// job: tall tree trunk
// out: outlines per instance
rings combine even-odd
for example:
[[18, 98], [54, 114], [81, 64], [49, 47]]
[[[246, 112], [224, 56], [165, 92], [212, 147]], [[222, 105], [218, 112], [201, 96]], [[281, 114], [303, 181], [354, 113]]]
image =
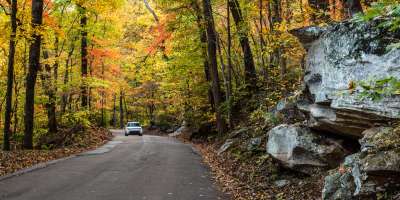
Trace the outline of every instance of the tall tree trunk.
[[[51, 133], [56, 133], [58, 128], [57, 128], [56, 107], [56, 103], [55, 88], [52, 80], [51, 73], [52, 73], [51, 68], [49, 64], [45, 64], [45, 69], [41, 77], [43, 83], [43, 87], [47, 96], [48, 96], [48, 101], [45, 106], [46, 106], [48, 119], [48, 132]], [[43, 52], [43, 56], [46, 60], [47, 59], [49, 58], [48, 53], [45, 49]]]
[[[70, 52], [69, 50], [68, 55], [66, 61], [64, 76], [63, 80], [63, 84], [66, 85], [68, 84], [70, 76], [69, 73], [69, 68], [71, 61], [72, 56], [75, 49], [75, 46], [73, 42], [72, 41]], [[65, 113], [66, 112], [66, 108], [68, 103], [68, 99], [69, 95], [68, 95], [67, 91], [63, 91], [61, 102], [61, 113]]]
[[[32, 32], [32, 41], [30, 45], [29, 58], [29, 64], [28, 73], [26, 79], [26, 87], [25, 110], [25, 122], [24, 149], [33, 149], [33, 139], [34, 117], [34, 107], [35, 89], [38, 71], [40, 67], [40, 61], [41, 39], [41, 33], [38, 31]], [[32, 0], [32, 9], [31, 13], [32, 17], [32, 30], [39, 30], [42, 24], [43, 16], [43, 0]]]
[[117, 127], [117, 123], [116, 108], [116, 95], [114, 92], [113, 99], [113, 104], [114, 102], [113, 107], [113, 120], [112, 118], [113, 122], [113, 127], [115, 128]]
[[18, 116], [19, 101], [18, 97], [20, 92], [19, 93], [20, 89], [20, 85], [19, 87], [18, 83], [15, 78], [15, 74], [14, 77], [14, 82], [16, 83], [14, 87], [15, 98], [14, 105], [13, 114], [14, 112], [14, 121], [13, 125], [14, 125], [13, 129], [13, 133], [16, 133], [17, 131], [19, 119]]
[[86, 8], [80, 6], [81, 18], [80, 18], [81, 38], [81, 74], [83, 81], [81, 88], [81, 104], [82, 108], [87, 109], [89, 104], [88, 99], [89, 93], [86, 81], [86, 79], [88, 75], [88, 51], [87, 46], [88, 48], [87, 38], [88, 34], [86, 29], [87, 27], [87, 19]]
[[244, 56], [245, 74], [245, 80], [247, 85], [251, 88], [256, 88], [257, 81], [256, 78], [256, 73], [255, 66], [249, 40], [248, 37], [248, 33], [247, 28], [243, 28], [243, 27], [246, 23], [243, 18], [242, 12], [239, 4], [238, 0], [230, 0], [228, 4], [229, 6], [234, 20], [238, 31], [239, 31], [239, 36], [240, 42]]
[[208, 58], [211, 75], [212, 81], [212, 87], [215, 106], [216, 113], [216, 117], [217, 129], [219, 134], [223, 134], [225, 131], [225, 124], [224, 120], [222, 116], [221, 107], [222, 100], [220, 91], [220, 87], [218, 71], [217, 60], [217, 54], [216, 56], [217, 49], [216, 45], [217, 43], [217, 39], [215, 29], [212, 12], [212, 8], [210, 0], [203, 0], [203, 10], [205, 18], [207, 34], [208, 44]]
[[[275, 25], [276, 25], [282, 22], [280, 1], [278, 0], [271, 0], [268, 5], [269, 13], [270, 29], [273, 35], [274, 34], [280, 34], [279, 31], [275, 30]], [[285, 71], [285, 66], [284, 66], [280, 64], [284, 63], [281, 57], [282, 55], [282, 51], [280, 47], [276, 48], [278, 49], [274, 49], [270, 57], [270, 61], [269, 62], [272, 67], [281, 67], [281, 72], [283, 72]], [[282, 73], [281, 74], [281, 79], [284, 76]], [[273, 83], [273, 85], [277, 85], [275, 84]]]
[[[207, 52], [207, 35], [206, 30], [204, 24], [204, 20], [203, 15], [201, 12], [200, 6], [198, 5], [197, 0], [193, 0], [192, 3], [193, 8], [196, 13], [197, 17], [197, 25], [199, 29], [200, 39], [202, 51], [202, 55], [204, 59], [203, 64], [204, 68], [205, 78], [208, 84], [210, 84], [211, 80], [210, 74], [208, 57]], [[212, 90], [211, 87], [208, 87], [208, 98], [210, 105], [212, 111], [215, 111], [215, 107], [214, 103]]]
[[233, 128], [232, 108], [233, 99], [232, 92], [232, 63], [231, 50], [232, 46], [231, 27], [230, 11], [229, 6], [229, 0], [227, 0], [227, 9], [226, 7], [227, 15], [227, 43], [228, 41], [227, 47], [227, 57], [228, 61], [227, 72], [227, 91], [228, 109], [228, 120], [229, 128]]
[[14, 78], [14, 64], [16, 45], [17, 20], [16, 16], [17, 12], [17, 0], [12, 0], [11, 3], [11, 27], [10, 42], [8, 60], [7, 84], [6, 96], [6, 100], [5, 119], [4, 130], [3, 149], [8, 151], [9, 149], [10, 151], [10, 132], [11, 122], [12, 102]]
[[[101, 98], [100, 100], [101, 104], [101, 122], [100, 124], [103, 128], [105, 125], [105, 120], [104, 122], [105, 118], [105, 88], [103, 87], [102, 86], [100, 94]], [[103, 61], [102, 63], [101, 72], [102, 75], [101, 78], [104, 83], [105, 68], [105, 65]]]
[[269, 6], [270, 12], [271, 30], [274, 31], [274, 25], [275, 25], [282, 22], [281, 13], [281, 9], [280, 0], [271, 0], [270, 3], [273, 4]]
[[[227, 80], [225, 70], [226, 72], [226, 67], [224, 61], [223, 55], [222, 53], [221, 46], [222, 40], [218, 34], [217, 37], [217, 54], [219, 55], [221, 68], [222, 74], [222, 78], [224, 82], [224, 85], [226, 89], [228, 88], [227, 85]], [[228, 100], [227, 98], [226, 100]]]
[[127, 96], [123, 95], [124, 109], [125, 117], [128, 121], [129, 117], [129, 111], [127, 106], [126, 97]]
[[260, 56], [261, 70], [263, 74], [264, 80], [267, 80], [268, 78], [267, 70], [265, 67], [264, 52], [264, 48], [265, 44], [263, 30], [263, 20], [264, 22], [263, 15], [263, 1], [261, 0], [259, 0], [259, 21], [260, 27], [259, 34], [260, 52]]
[[123, 100], [123, 93], [124, 92], [120, 91], [119, 104], [120, 120], [120, 127], [121, 129], [124, 128], [124, 115]]

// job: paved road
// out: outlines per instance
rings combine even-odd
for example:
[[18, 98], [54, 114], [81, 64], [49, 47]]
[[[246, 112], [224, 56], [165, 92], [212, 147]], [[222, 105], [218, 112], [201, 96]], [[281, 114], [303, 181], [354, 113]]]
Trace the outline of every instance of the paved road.
[[0, 181], [0, 199], [21, 200], [146, 200], [211, 200], [224, 199], [214, 186], [207, 169], [201, 162], [200, 156], [195, 153], [189, 145], [183, 144], [172, 138], [152, 136], [133, 136], [125, 137], [119, 130], [113, 142], [104, 148], [67, 160], [59, 162], [46, 168], [27, 173], [20, 176]]

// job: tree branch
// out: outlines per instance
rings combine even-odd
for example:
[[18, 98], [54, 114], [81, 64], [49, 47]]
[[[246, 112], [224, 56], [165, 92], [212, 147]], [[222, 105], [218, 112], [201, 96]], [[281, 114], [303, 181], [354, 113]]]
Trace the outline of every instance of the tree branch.
[[159, 19], [157, 15], [150, 5], [148, 1], [147, 0], [143, 0], [145, 4], [146, 7], [153, 16], [156, 22], [159, 23]]

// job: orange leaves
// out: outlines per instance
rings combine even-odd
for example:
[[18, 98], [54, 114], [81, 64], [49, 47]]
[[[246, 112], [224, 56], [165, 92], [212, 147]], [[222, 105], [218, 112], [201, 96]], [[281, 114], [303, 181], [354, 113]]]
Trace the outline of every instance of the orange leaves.
[[114, 49], [106, 49], [98, 48], [94, 48], [90, 50], [89, 55], [93, 57], [95, 59], [102, 59], [106, 58], [114, 60], [119, 59], [121, 57], [120, 52]]
[[96, 37], [90, 38], [97, 48], [93, 48], [89, 50], [89, 55], [93, 61], [92, 65], [96, 66], [104, 64], [104, 62], [108, 61], [112, 63], [117, 60], [121, 58], [121, 55], [119, 50], [114, 48], [106, 48], [107, 46], [109, 47], [111, 43], [111, 42], [105, 39], [101, 39]]
[[161, 22], [154, 27], [153, 27], [151, 31], [154, 38], [153, 42], [151, 44], [147, 49], [147, 52], [150, 54], [154, 54], [159, 48], [163, 50], [164, 52], [165, 48], [165, 42], [169, 39], [170, 39], [172, 34], [167, 30], [167, 25], [171, 17], [167, 17], [163, 22]]
[[93, 36], [92, 38], [91, 36], [91, 41], [98, 46], [105, 47], [103, 46], [108, 46], [112, 45], [112, 42], [106, 39], [104, 39], [97, 37]]
[[[113, 63], [118, 60], [121, 56], [119, 51], [115, 49], [110, 49], [94, 48], [90, 50], [89, 51], [89, 55], [91, 58], [92, 62], [92, 66], [96, 68], [100, 68], [104, 66], [102, 65], [107, 65], [107, 68], [114, 76], [120, 74], [120, 67], [117, 65]], [[101, 72], [101, 70], [94, 70], [98, 72], [97, 73]]]

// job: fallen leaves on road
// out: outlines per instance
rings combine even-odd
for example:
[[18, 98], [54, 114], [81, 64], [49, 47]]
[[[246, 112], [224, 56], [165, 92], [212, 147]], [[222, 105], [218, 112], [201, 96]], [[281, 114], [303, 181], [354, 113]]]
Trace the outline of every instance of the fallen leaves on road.
[[99, 147], [111, 139], [112, 135], [108, 130], [99, 128], [92, 128], [87, 130], [85, 136], [81, 138], [80, 142], [67, 147], [60, 148], [52, 150], [16, 150], [7, 152], [5, 151], [0, 151], [0, 176], [12, 173], [25, 168], [33, 166], [37, 164], [66, 157]]
[[[321, 198], [321, 194], [323, 181], [323, 174], [317, 174], [311, 177], [297, 176], [289, 173], [272, 164], [271, 160], [266, 156], [262, 156], [256, 159], [252, 158], [241, 160], [228, 153], [221, 155], [217, 155], [217, 148], [211, 144], [203, 144], [195, 144], [196, 147], [202, 154], [204, 162], [210, 166], [214, 177], [224, 192], [230, 195], [235, 200], [256, 200], [279, 199], [294, 199], [292, 200], [303, 199], [312, 200]], [[287, 179], [290, 183], [282, 187], [274, 186], [274, 181], [278, 179]], [[283, 171], [273, 171], [275, 170], [281, 170]]]

